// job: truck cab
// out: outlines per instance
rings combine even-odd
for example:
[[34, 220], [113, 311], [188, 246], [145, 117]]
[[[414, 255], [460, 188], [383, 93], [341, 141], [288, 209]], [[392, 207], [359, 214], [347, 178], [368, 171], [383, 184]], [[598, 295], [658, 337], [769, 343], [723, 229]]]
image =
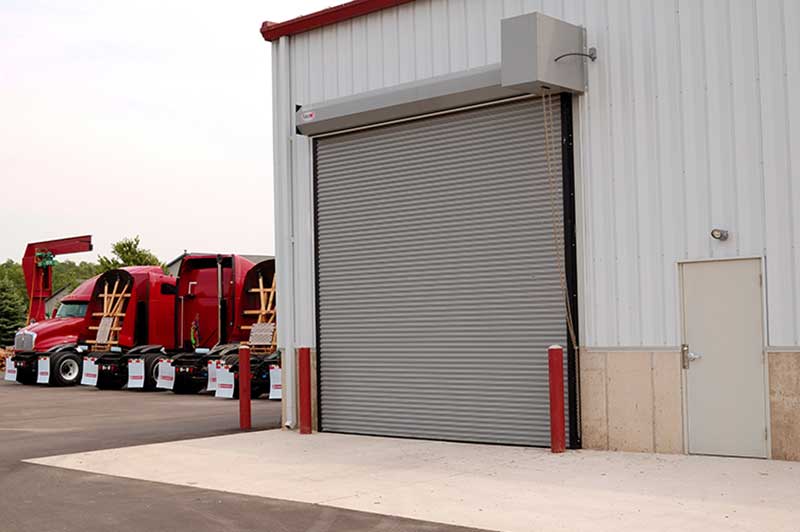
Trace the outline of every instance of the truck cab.
[[[17, 381], [26, 384], [42, 383], [59, 386], [80, 384], [83, 371], [83, 355], [96, 351], [94, 356], [126, 362], [127, 358], [174, 348], [175, 278], [165, 274], [159, 266], [132, 266], [106, 272], [85, 282], [63, 300], [54, 318], [31, 324], [18, 332], [15, 338], [15, 353], [12, 359], [17, 370]], [[102, 344], [96, 343], [104, 314], [117, 314], [115, 321], [104, 326], [112, 337]], [[104, 375], [104, 381], [111, 387], [121, 387], [127, 377], [127, 366], [123, 365], [110, 379]], [[124, 295], [121, 299], [122, 306], [114, 312], [105, 312], [104, 300], [116, 291]], [[148, 379], [146, 384], [155, 386], [155, 380]], [[148, 361], [158, 355], [148, 355]]]
[[[186, 297], [193, 279], [199, 278], [201, 265], [209, 267], [213, 264], [199, 261], [182, 266], [178, 284], [179, 304], [184, 306], [179, 312], [179, 322], [186, 327], [192, 323], [183, 316], [202, 316], [198, 311], [204, 309], [212, 319], [215, 309], [219, 308], [219, 321], [223, 328], [207, 330], [199, 326], [198, 343], [185, 344], [185, 335], [179, 330], [178, 344], [185, 347], [184, 352], [175, 354], [165, 363], [174, 367], [174, 380], [170, 389], [177, 394], [195, 393], [213, 382], [209, 382], [209, 368], [218, 362], [233, 374], [234, 384], [233, 392], [234, 396], [238, 393], [238, 353], [241, 345], [248, 345], [251, 350], [251, 396], [256, 397], [270, 390], [270, 367], [279, 363], [275, 350], [275, 311], [274, 282], [275, 268], [274, 257], [255, 264], [239, 256], [219, 256], [223, 282], [221, 303], [215, 307], [211, 298], [203, 303], [202, 298]], [[255, 323], [273, 326], [272, 338], [257, 347], [249, 344]], [[231, 270], [228, 276], [227, 267]]]
[[128, 365], [130, 360], [141, 360], [144, 365], [143, 386], [146, 390], [155, 388], [156, 378], [155, 369], [160, 353], [174, 348], [175, 278], [166, 274], [157, 266], [137, 266], [107, 271], [98, 279], [88, 306], [87, 317], [89, 324], [80, 342], [86, 345], [91, 356], [95, 358], [98, 368], [97, 387], [111, 389], [121, 389], [128, 380]]
[[[26, 384], [36, 383], [37, 378], [37, 363], [40, 356], [75, 348], [80, 337], [84, 334], [87, 327], [87, 308], [98, 277], [96, 276], [82, 283], [61, 301], [54, 317], [42, 321], [34, 322], [19, 330], [15, 335], [12, 361], [17, 369], [17, 381]], [[71, 364], [64, 368], [66, 380], [79, 381], [80, 373], [73, 375], [75, 369]]]
[[241, 287], [247, 274], [255, 264], [240, 255], [195, 254], [184, 257], [179, 270], [177, 286], [176, 321], [176, 343], [179, 351], [171, 358], [175, 371], [175, 379], [172, 391], [176, 393], [196, 393], [206, 386], [208, 361], [218, 359], [231, 349], [236, 349], [241, 338]]

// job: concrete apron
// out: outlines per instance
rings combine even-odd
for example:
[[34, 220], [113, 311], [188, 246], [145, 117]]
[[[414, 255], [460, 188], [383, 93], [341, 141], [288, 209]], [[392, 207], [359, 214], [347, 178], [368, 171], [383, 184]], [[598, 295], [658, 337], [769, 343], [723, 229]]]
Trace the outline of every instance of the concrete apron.
[[545, 449], [424, 441], [322, 433], [306, 436], [275, 430], [33, 459], [31, 463], [109, 475], [323, 505], [368, 512], [494, 530], [510, 531], [555, 530], [685, 530], [779, 530], [798, 532], [800, 500], [800, 463], [711, 457], [582, 451], [553, 455]]

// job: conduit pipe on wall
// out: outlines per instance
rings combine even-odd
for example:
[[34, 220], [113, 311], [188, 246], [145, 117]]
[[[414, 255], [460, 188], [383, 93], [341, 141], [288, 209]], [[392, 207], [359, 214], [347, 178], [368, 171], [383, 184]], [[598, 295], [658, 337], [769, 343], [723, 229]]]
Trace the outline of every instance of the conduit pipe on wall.
[[278, 293], [285, 295], [278, 298], [278, 315], [282, 316], [278, 323], [278, 338], [281, 354], [283, 393], [282, 417], [284, 426], [291, 429], [296, 427], [296, 395], [297, 391], [295, 346], [296, 340], [296, 314], [294, 232], [294, 199], [293, 184], [294, 176], [292, 160], [292, 142], [285, 142], [287, 135], [291, 140], [294, 136], [293, 107], [286, 105], [291, 96], [291, 69], [289, 51], [289, 37], [283, 36], [273, 46], [273, 107], [276, 111], [273, 134], [275, 162], [276, 204], [276, 269]]

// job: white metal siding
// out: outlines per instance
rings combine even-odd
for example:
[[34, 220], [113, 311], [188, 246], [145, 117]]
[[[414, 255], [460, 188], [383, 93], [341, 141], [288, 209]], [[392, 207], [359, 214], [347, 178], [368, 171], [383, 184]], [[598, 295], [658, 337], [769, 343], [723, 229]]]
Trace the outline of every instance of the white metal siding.
[[[800, 345], [800, 213], [793, 212], [800, 203], [800, 100], [793, 95], [800, 79], [800, 2], [789, 0], [640, 0], [622, 1], [600, 0], [421, 0], [281, 40], [290, 47], [291, 62], [275, 63], [279, 77], [291, 75], [292, 93], [277, 103], [284, 109], [493, 63], [500, 62], [500, 19], [536, 10], [586, 27], [589, 45], [598, 47], [599, 60], [589, 66], [589, 92], [577, 99], [578, 178], [581, 278], [581, 329], [585, 346], [676, 346], [679, 342], [677, 259], [766, 255], [769, 344], [777, 346]], [[295, 237], [296, 286], [313, 286], [310, 222], [310, 148], [306, 138], [294, 137], [294, 179], [297, 189], [295, 217], [301, 222]], [[297, 298], [297, 344], [313, 345], [312, 297]], [[721, 244], [708, 238], [712, 226], [731, 230], [731, 239]], [[288, 123], [280, 142], [288, 143], [292, 129]], [[279, 223], [278, 241], [288, 237]], [[276, 182], [287, 177], [276, 172]]]

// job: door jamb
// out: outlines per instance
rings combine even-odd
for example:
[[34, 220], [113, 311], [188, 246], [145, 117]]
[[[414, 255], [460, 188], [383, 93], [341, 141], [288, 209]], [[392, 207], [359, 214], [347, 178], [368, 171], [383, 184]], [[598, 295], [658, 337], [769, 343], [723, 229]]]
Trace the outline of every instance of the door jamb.
[[[769, 370], [768, 348], [769, 344], [769, 334], [767, 317], [766, 262], [766, 257], [762, 255], [693, 259], [679, 259], [676, 263], [678, 276], [680, 325], [680, 345], [686, 344], [684, 285], [683, 268], [685, 264], [742, 260], [758, 260], [761, 279], [760, 287], [761, 291], [762, 350], [762, 370], [764, 386], [764, 399], [766, 434], [765, 442], [767, 459], [772, 459], [772, 447]], [[688, 413], [688, 380], [687, 371], [681, 364], [681, 385], [683, 424], [683, 442], [685, 454], [689, 454]]]

